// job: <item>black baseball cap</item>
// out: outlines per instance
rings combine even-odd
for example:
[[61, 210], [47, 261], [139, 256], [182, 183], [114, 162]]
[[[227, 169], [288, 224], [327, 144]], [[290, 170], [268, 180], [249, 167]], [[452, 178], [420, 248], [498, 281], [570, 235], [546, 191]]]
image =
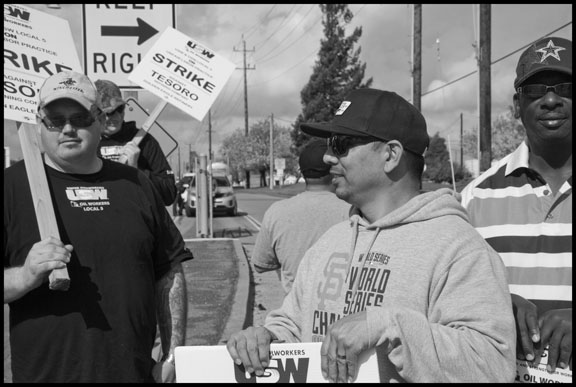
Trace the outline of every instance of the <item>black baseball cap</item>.
[[330, 165], [323, 162], [323, 157], [327, 150], [327, 143], [323, 140], [314, 139], [305, 146], [300, 153], [299, 160], [300, 171], [305, 178], [320, 178], [330, 174]]
[[312, 136], [328, 138], [333, 134], [337, 134], [360, 137], [369, 136], [385, 141], [398, 140], [408, 151], [423, 156], [429, 144], [429, 137], [425, 120], [419, 110], [399, 95], [393, 92], [367, 88], [352, 90], [341, 104], [331, 122], [311, 123], [300, 123], [300, 128], [303, 132]]
[[546, 37], [538, 40], [529, 46], [521, 55], [517, 65], [516, 72], [517, 75], [514, 81], [514, 88], [516, 89], [524, 83], [530, 77], [539, 72], [547, 70], [560, 72], [572, 75], [572, 42], [568, 39], [556, 37]]

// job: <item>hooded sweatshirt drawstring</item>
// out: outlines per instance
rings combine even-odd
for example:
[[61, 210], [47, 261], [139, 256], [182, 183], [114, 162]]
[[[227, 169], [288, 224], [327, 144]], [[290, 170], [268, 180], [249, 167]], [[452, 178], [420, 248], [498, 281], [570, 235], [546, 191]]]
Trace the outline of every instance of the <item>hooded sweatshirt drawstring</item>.
[[[362, 263], [362, 266], [359, 268], [357, 277], [352, 290], [352, 295], [351, 299], [354, 300], [356, 295], [360, 280], [360, 276], [365, 265], [370, 251], [378, 236], [380, 232], [381, 228], [377, 227], [369, 244], [365, 252]], [[353, 261], [355, 248], [358, 237], [358, 227], [359, 223], [358, 218], [356, 218], [354, 224], [353, 234], [352, 239], [351, 248], [349, 256], [349, 260], [347, 269], [346, 282], [348, 282], [350, 275], [352, 263]]]
[[353, 262], [353, 258], [357, 240], [358, 236], [358, 230], [359, 218], [357, 217], [353, 217], [352, 231], [353, 231], [351, 239], [351, 244], [349, 254], [349, 258], [347, 267], [346, 274], [345, 282], [348, 282], [348, 280], [350, 273], [351, 267]]

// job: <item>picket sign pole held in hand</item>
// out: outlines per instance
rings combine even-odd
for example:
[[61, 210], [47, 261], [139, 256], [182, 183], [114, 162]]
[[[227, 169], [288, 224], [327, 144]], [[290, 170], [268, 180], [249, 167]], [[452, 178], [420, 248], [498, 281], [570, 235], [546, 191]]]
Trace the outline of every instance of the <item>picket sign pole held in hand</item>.
[[[41, 240], [51, 236], [55, 238], [60, 239], [54, 208], [52, 202], [40, 149], [38, 138], [38, 134], [35, 126], [27, 123], [17, 123], [20, 142], [23, 154], [35, 212], [38, 224]], [[67, 291], [71, 282], [66, 267], [59, 269], [54, 269], [49, 276], [49, 289]]]
[[[140, 142], [144, 136], [150, 129], [160, 114], [167, 104], [167, 101], [163, 100], [158, 103], [153, 111], [143, 124], [142, 128], [138, 130], [138, 131], [134, 137], [131, 141], [137, 146]], [[128, 158], [124, 155], [120, 155], [118, 162], [125, 164]]]

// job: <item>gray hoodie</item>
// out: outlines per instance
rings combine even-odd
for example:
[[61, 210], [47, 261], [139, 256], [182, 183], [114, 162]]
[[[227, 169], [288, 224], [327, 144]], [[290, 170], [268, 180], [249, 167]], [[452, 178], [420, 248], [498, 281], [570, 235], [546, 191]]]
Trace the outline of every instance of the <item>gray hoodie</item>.
[[381, 382], [513, 382], [516, 375], [515, 353], [516, 333], [505, 268], [501, 259], [469, 223], [466, 212], [448, 188], [419, 195], [371, 225], [354, 209], [349, 220], [333, 226], [307, 251], [299, 267], [293, 288], [279, 309], [272, 311], [265, 320], [265, 327], [285, 342], [322, 342], [331, 323], [347, 315], [367, 310], [367, 331], [381, 333], [377, 348]]

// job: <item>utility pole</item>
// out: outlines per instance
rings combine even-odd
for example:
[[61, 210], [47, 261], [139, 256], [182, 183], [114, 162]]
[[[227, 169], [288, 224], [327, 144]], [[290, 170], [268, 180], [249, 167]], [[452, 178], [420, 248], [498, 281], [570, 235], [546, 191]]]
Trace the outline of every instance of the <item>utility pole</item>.
[[274, 180], [274, 166], [273, 145], [273, 113], [271, 114], [270, 127], [270, 176], [269, 180], [270, 184], [270, 189], [273, 190], [274, 188], [275, 181]]
[[193, 162], [194, 162], [192, 154], [192, 145], [190, 142], [189, 147], [189, 171], [191, 172], [195, 169], [191, 166], [193, 166]]
[[463, 162], [463, 114], [461, 111], [460, 116], [460, 167], [462, 171], [464, 165]]
[[246, 50], [246, 43], [242, 34], [243, 50], [238, 50], [234, 47], [234, 51], [243, 51], [243, 61], [244, 67], [243, 65], [244, 75], [244, 91], [245, 113], [245, 136], [248, 136], [248, 107], [247, 86], [247, 75], [246, 70], [251, 70], [255, 69], [255, 66], [251, 67], [247, 67], [246, 58], [246, 53], [247, 51], [251, 52], [255, 52], [255, 47], [251, 50]]
[[422, 4], [414, 4], [413, 15], [413, 53], [412, 76], [412, 104], [419, 110], [421, 110], [421, 62], [422, 28]]
[[480, 172], [484, 171], [490, 168], [492, 158], [491, 153], [491, 66], [491, 4], [480, 4], [479, 23], [480, 27], [479, 44], [479, 57], [478, 61], [479, 69], [479, 121], [480, 125], [479, 132], [480, 151], [479, 168]]
[[211, 108], [208, 113], [208, 145], [209, 149], [208, 156], [208, 161], [209, 165], [211, 165], [212, 159], [212, 149], [211, 130]]
[[178, 176], [180, 180], [182, 178], [181, 167], [180, 149], [180, 148], [179, 144], [178, 147]]

